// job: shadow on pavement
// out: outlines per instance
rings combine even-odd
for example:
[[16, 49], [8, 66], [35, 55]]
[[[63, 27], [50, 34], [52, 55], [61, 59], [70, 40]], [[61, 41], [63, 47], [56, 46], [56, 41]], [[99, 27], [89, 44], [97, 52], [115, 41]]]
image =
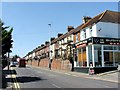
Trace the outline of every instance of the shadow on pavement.
[[45, 80], [47, 79], [43, 79], [39, 77], [35, 77], [27, 76], [23, 76], [15, 78], [17, 79], [17, 82], [22, 83], [31, 82], [36, 81], [40, 81]]
[[9, 79], [5, 77], [8, 75], [15, 74], [17, 74], [15, 70], [2, 70], [2, 88], [4, 89], [8, 86], [8, 82], [12, 82], [13, 81], [12, 78], [8, 80]]
[[17, 74], [15, 70], [3, 70], [2, 73], [4, 75], [16, 74], [15, 75]]
[[[41, 79], [40, 77], [36, 77], [26, 76], [22, 76], [20, 77], [16, 77], [17, 82], [20, 83], [24, 83], [37, 81], [45, 80], [47, 79]], [[7, 78], [7, 82], [13, 82], [15, 81], [11, 78]]]

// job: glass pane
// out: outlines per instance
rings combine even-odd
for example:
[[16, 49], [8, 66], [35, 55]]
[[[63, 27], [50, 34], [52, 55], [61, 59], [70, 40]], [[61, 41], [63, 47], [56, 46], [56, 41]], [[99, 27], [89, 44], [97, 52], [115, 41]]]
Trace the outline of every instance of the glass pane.
[[104, 62], [105, 66], [113, 66], [113, 52], [104, 52]]
[[120, 50], [120, 46], [114, 46], [114, 50]]
[[113, 46], [104, 46], [104, 50], [113, 50]]
[[78, 56], [79, 65], [82, 66], [87, 66], [86, 61], [86, 47], [83, 47], [79, 49]]
[[102, 62], [101, 53], [101, 45], [96, 46], [94, 48], [94, 52], [95, 64], [96, 67], [102, 66]]
[[119, 63], [120, 61], [120, 52], [114, 52], [114, 55], [115, 63]]

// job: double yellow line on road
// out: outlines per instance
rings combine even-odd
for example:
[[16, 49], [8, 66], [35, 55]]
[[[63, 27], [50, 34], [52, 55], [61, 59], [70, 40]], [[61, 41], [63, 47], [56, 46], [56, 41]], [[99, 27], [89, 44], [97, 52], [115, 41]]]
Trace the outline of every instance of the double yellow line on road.
[[[20, 90], [20, 86], [18, 82], [17, 83], [16, 75], [15, 74], [11, 74], [11, 78], [12, 78], [14, 83], [12, 84], [14, 84], [14, 88], [17, 90]], [[11, 67], [10, 69], [13, 70], [15, 70]]]

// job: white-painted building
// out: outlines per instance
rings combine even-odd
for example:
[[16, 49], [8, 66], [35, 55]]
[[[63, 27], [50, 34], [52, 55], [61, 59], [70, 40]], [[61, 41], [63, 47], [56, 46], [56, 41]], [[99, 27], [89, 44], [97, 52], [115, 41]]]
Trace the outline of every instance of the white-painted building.
[[91, 19], [81, 26], [83, 28], [81, 29], [80, 30], [80, 39], [81, 41], [76, 43], [77, 50], [77, 54], [78, 58], [76, 64], [75, 64], [76, 66], [74, 67], [90, 67], [90, 65], [91, 63], [93, 67], [106, 67], [117, 66], [117, 65], [120, 61], [120, 29], [117, 27], [120, 27], [120, 21], [118, 20], [120, 17], [119, 15], [118, 17], [118, 13], [120, 14], [120, 12], [117, 12], [106, 10], [106, 11], [98, 15]]

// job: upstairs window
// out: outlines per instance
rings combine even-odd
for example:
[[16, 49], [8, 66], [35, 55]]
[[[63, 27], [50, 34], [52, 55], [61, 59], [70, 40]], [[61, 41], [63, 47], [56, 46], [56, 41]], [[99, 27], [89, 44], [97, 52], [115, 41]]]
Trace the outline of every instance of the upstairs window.
[[92, 31], [94, 30], [90, 29], [90, 37], [92, 37]]
[[83, 30], [82, 33], [82, 38], [85, 39], [86, 37], [86, 30]]

